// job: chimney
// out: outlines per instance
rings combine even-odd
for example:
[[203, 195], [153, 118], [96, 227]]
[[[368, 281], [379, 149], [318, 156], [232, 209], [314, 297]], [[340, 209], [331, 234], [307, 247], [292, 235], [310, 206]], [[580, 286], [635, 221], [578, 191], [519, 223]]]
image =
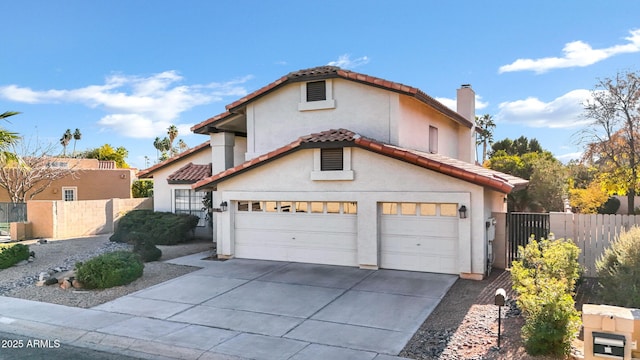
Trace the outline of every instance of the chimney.
[[471, 122], [475, 124], [475, 93], [472, 88], [470, 84], [463, 84], [457, 91], [457, 112], [465, 118]]

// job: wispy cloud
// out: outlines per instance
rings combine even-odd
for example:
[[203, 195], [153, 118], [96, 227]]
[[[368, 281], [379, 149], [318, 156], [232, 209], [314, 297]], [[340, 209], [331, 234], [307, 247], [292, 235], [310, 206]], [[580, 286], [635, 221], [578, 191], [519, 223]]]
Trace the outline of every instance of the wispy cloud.
[[371, 60], [366, 56], [360, 57], [355, 59], [351, 59], [349, 54], [342, 54], [338, 59], [334, 61], [330, 61], [327, 65], [333, 66], [337, 66], [344, 69], [352, 69], [366, 64]]
[[582, 41], [575, 41], [566, 44], [562, 50], [564, 56], [560, 57], [548, 57], [537, 59], [518, 59], [510, 64], [499, 67], [499, 73], [522, 71], [533, 71], [539, 74], [553, 69], [575, 67], [583, 67], [591, 65], [616, 55], [628, 53], [633, 53], [640, 52], [640, 29], [630, 31], [630, 36], [624, 38], [629, 42], [621, 45], [616, 45], [606, 48], [596, 49], [592, 48], [589, 44]]
[[[64, 89], [35, 90], [17, 85], [0, 86], [0, 97], [11, 101], [34, 104], [45, 103], [79, 103], [91, 108], [98, 108], [108, 113], [97, 122], [107, 131], [113, 131], [127, 137], [142, 138], [152, 138], [166, 133], [166, 128], [178, 119], [182, 113], [197, 106], [219, 101], [228, 96], [238, 97], [246, 95], [247, 91], [243, 86], [251, 77], [250, 76], [221, 83], [214, 82], [206, 84], [186, 85], [182, 84], [183, 78], [175, 71], [167, 71], [146, 77], [117, 74], [109, 75], [103, 84], [93, 85], [75, 89]], [[177, 125], [182, 133], [189, 133], [189, 124]]]
[[497, 122], [511, 123], [530, 127], [543, 128], [570, 128], [587, 125], [590, 121], [583, 116], [585, 101], [590, 98], [591, 94], [590, 90], [578, 89], [569, 92], [553, 100], [546, 102], [534, 97], [499, 104], [499, 111], [495, 117]]

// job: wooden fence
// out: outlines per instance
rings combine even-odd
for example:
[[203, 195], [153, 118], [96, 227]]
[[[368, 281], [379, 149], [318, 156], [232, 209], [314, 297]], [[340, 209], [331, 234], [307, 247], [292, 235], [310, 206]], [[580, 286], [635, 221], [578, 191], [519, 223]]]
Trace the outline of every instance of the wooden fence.
[[590, 277], [596, 277], [595, 265], [596, 260], [600, 258], [605, 249], [623, 230], [627, 230], [636, 225], [640, 225], [640, 215], [613, 215], [591, 214], [550, 213], [550, 231], [557, 239], [561, 238], [570, 239], [581, 249], [580, 262], [585, 268], [585, 276]]

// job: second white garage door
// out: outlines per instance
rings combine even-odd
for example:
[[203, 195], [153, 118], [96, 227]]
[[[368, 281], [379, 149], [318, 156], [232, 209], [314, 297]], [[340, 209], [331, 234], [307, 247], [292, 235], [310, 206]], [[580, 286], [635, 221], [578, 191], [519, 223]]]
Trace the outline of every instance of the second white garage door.
[[235, 257], [243, 258], [314, 263], [349, 266], [357, 266], [357, 205], [353, 203], [336, 202], [278, 201], [237, 201], [235, 205]]
[[457, 263], [458, 253], [458, 227], [457, 204], [425, 203], [380, 203], [380, 209], [381, 235], [380, 258], [382, 268], [404, 270], [428, 272], [459, 274]]

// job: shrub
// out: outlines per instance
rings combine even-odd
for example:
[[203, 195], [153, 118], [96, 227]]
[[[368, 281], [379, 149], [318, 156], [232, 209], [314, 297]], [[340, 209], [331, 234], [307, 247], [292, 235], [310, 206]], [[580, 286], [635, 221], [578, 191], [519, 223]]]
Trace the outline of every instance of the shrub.
[[142, 276], [144, 265], [137, 255], [128, 251], [114, 251], [116, 252], [106, 253], [93, 258], [85, 262], [78, 262], [76, 265], [76, 275], [79, 281], [87, 288], [91, 289], [96, 288], [101, 289], [113, 287], [127, 284]]
[[191, 233], [197, 225], [199, 218], [193, 215], [179, 214], [175, 214], [167, 212], [155, 212], [151, 210], [135, 210], [126, 214], [119, 220], [117, 228], [110, 240], [114, 242], [129, 242], [129, 233], [136, 232], [142, 234], [145, 240], [157, 245], [174, 245], [178, 243], [185, 242], [191, 238]]
[[129, 236], [128, 242], [134, 244], [133, 252], [139, 256], [143, 262], [147, 262], [156, 261], [160, 259], [162, 255], [162, 251], [158, 248], [156, 246], [153, 242], [147, 241], [143, 235], [136, 232], [132, 232]]
[[620, 206], [620, 200], [617, 198], [612, 196], [598, 209], [598, 213], [601, 214], [616, 214]]
[[635, 226], [628, 231], [623, 231], [611, 244], [604, 252], [600, 259], [596, 260], [596, 269], [599, 285], [599, 294], [603, 302], [607, 304], [625, 307], [640, 308], [640, 228]]
[[15, 244], [0, 244], [0, 269], [8, 268], [12, 266], [21, 261], [29, 259], [29, 249], [27, 245], [17, 243]]
[[522, 329], [522, 334], [527, 352], [532, 355], [567, 355], [570, 351], [572, 341], [578, 333], [580, 326], [580, 314], [575, 308], [575, 303], [572, 295], [581, 272], [578, 260], [579, 248], [570, 241], [562, 239], [552, 241], [548, 240], [536, 241], [532, 239], [526, 247], [519, 247], [520, 260], [513, 262], [511, 271], [514, 290], [518, 293], [517, 303], [525, 317], [525, 324]]

